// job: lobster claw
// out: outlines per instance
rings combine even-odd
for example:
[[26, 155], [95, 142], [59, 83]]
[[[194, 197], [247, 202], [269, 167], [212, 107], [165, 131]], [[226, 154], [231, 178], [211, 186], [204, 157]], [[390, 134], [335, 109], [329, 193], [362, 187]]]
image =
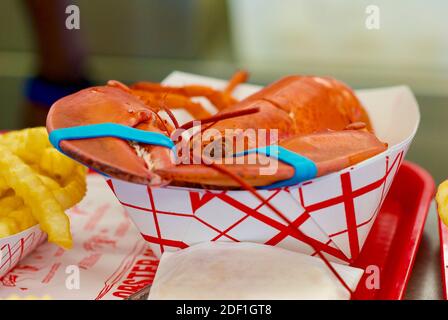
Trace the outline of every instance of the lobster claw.
[[[113, 123], [131, 127], [137, 127], [156, 122], [153, 112], [139, 99], [123, 90], [108, 86], [101, 86], [85, 89], [65, 97], [54, 103], [47, 117], [47, 129], [51, 135], [54, 130], [58, 129], [106, 123]], [[138, 156], [128, 141], [114, 137], [101, 137], [93, 139], [63, 140], [57, 147], [67, 155], [97, 171], [121, 179], [137, 183], [151, 183], [156, 184], [164, 182], [154, 172], [148, 169], [143, 158]], [[165, 148], [161, 148], [167, 155], [169, 150]]]
[[317, 164], [317, 176], [322, 176], [349, 167], [374, 156], [386, 150], [388, 145], [382, 142], [373, 134], [364, 130], [348, 130], [336, 131], [329, 130], [322, 132], [300, 136], [282, 141], [281, 145], [310, 159]]

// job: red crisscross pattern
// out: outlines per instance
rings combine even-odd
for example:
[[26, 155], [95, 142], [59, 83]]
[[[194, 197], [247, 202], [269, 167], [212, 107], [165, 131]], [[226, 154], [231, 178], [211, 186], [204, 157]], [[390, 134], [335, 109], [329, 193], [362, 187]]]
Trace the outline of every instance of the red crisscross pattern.
[[35, 226], [22, 233], [21, 237], [14, 236], [3, 239], [0, 239], [0, 278], [4, 276], [10, 270], [16, 266], [18, 262], [22, 259], [32, 251], [46, 238], [46, 234], [41, 231], [38, 226]]
[[[152, 248], [157, 255], [167, 250], [182, 249], [199, 242], [210, 241], [250, 241], [283, 247], [312, 255], [316, 254], [309, 245], [317, 249], [334, 261], [350, 263], [358, 256], [368, 232], [377, 214], [395, 174], [403, 159], [404, 150], [399, 150], [394, 154], [390, 154], [382, 159], [382, 174], [374, 181], [369, 181], [360, 186], [353, 183], [353, 179], [357, 178], [357, 170], [349, 170], [339, 174], [336, 185], [340, 193], [317, 201], [309, 200], [308, 186], [321, 182], [314, 179], [298, 187], [273, 190], [262, 193], [265, 199], [263, 203], [255, 202], [252, 196], [242, 191], [197, 190], [176, 188], [155, 188], [114, 180], [108, 180], [109, 185], [136, 224], [145, 240], [152, 244]], [[294, 226], [302, 231], [303, 236], [293, 232], [265, 206], [267, 201], [286, 214]], [[338, 208], [343, 214], [335, 216], [333, 208]], [[367, 168], [367, 170], [380, 170], [377, 168]], [[317, 192], [311, 192], [311, 199]], [[373, 198], [368, 197], [372, 192]]]

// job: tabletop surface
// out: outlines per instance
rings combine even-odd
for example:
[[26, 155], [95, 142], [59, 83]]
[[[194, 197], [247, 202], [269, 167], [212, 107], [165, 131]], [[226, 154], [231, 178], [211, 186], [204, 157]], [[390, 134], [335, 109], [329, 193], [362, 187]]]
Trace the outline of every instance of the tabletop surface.
[[413, 300], [418, 299], [443, 299], [443, 294], [441, 274], [440, 248], [437, 213], [435, 207], [435, 203], [433, 203], [430, 208], [423, 235], [409, 283], [406, 291], [405, 298]]

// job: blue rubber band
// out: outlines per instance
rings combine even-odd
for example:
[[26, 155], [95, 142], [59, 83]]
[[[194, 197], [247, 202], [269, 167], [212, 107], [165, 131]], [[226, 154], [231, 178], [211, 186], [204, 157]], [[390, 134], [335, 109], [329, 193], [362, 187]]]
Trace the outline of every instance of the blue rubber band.
[[96, 124], [72, 127], [57, 129], [53, 130], [49, 135], [49, 139], [52, 145], [58, 150], [63, 153], [63, 152], [60, 148], [60, 142], [64, 140], [74, 140], [107, 137], [114, 137], [152, 145], [156, 145], [166, 147], [170, 149], [174, 148], [175, 144], [170, 138], [160, 133], [147, 131], [142, 130], [120, 124], [110, 123], [102, 123], [100, 124]]
[[272, 145], [270, 146], [247, 150], [240, 153], [235, 154], [235, 156], [240, 156], [254, 153], [263, 154], [267, 156], [272, 157], [293, 167], [295, 171], [294, 175], [289, 179], [279, 181], [267, 186], [259, 187], [259, 189], [272, 189], [286, 187], [298, 184], [302, 182], [317, 177], [317, 166], [313, 161], [301, 155], [277, 145]]
[[[61, 149], [60, 146], [61, 141], [66, 140], [74, 140], [107, 137], [114, 137], [152, 145], [156, 145], [166, 147], [170, 149], [173, 149], [175, 145], [173, 141], [168, 137], [160, 133], [147, 131], [142, 130], [120, 124], [110, 123], [100, 123], [102, 124], [97, 124], [55, 129], [49, 135], [49, 139], [52, 145], [59, 151], [65, 154]], [[105, 176], [105, 174], [94, 169], [93, 170]]]

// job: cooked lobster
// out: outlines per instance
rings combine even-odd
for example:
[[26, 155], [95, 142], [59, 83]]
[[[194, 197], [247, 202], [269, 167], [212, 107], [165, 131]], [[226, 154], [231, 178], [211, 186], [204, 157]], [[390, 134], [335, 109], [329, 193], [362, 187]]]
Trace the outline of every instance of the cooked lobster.
[[[388, 147], [373, 134], [368, 115], [351, 89], [335, 79], [309, 76], [289, 76], [281, 79], [239, 102], [232, 97], [232, 90], [246, 79], [246, 73], [238, 72], [223, 91], [201, 86], [169, 87], [158, 84], [143, 82], [128, 86], [116, 81], [111, 81], [105, 86], [88, 88], [61, 99], [52, 106], [47, 119], [47, 128], [50, 133], [56, 129], [104, 123], [113, 123], [162, 134], [168, 137], [177, 136], [176, 146], [187, 145], [192, 148], [194, 138], [205, 134], [203, 128], [221, 133], [223, 139], [201, 141], [203, 149], [212, 144], [219, 144], [229, 152], [227, 144], [231, 145], [230, 156], [236, 161], [217, 165], [213, 163], [206, 164], [202, 155], [191, 150], [187, 156], [196, 161], [192, 164], [180, 164], [173, 162], [170, 148], [126, 141], [118, 138], [105, 136], [92, 139], [66, 140], [60, 142], [59, 148], [66, 154], [93, 168], [110, 176], [136, 183], [155, 185], [165, 184], [227, 188], [241, 187], [241, 180], [252, 186], [269, 186], [293, 177], [297, 168], [276, 158], [270, 158], [271, 154], [259, 154], [255, 163], [249, 161], [250, 154], [243, 153], [252, 146], [276, 145], [314, 161], [318, 177], [348, 167], [384, 151]], [[203, 127], [198, 131], [193, 122], [179, 125], [169, 109], [173, 108], [185, 108]], [[244, 143], [236, 146], [230, 143], [247, 129], [264, 129], [267, 137], [253, 136], [243, 137]], [[196, 96], [206, 97], [219, 111], [213, 116], [198, 103], [189, 99]], [[260, 170], [266, 164], [266, 158], [276, 165], [276, 173], [269, 175], [260, 175]], [[184, 135], [175, 135], [181, 129], [189, 129], [194, 132], [187, 141]], [[165, 111], [171, 118], [171, 124], [160, 116], [160, 111]], [[227, 129], [237, 129], [231, 137], [225, 134]], [[221, 156], [227, 159], [230, 153], [226, 153]]]

